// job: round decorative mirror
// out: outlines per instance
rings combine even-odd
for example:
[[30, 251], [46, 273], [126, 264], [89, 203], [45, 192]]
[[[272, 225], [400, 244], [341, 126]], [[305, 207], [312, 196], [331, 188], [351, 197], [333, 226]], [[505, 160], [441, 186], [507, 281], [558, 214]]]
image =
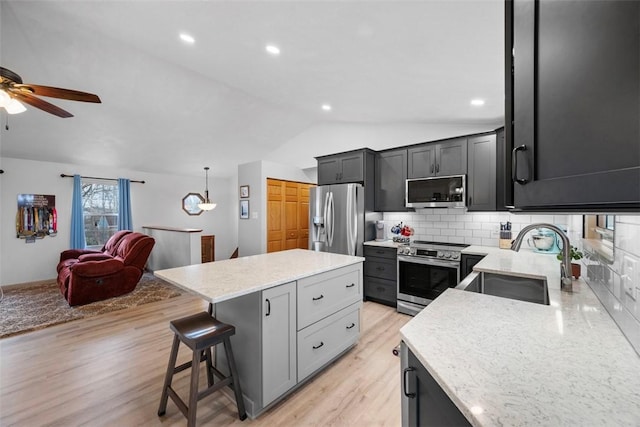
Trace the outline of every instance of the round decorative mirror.
[[204, 211], [198, 207], [198, 203], [204, 203], [204, 198], [198, 193], [188, 193], [182, 200], [182, 208], [188, 215], [192, 215], [194, 216], [199, 215]]

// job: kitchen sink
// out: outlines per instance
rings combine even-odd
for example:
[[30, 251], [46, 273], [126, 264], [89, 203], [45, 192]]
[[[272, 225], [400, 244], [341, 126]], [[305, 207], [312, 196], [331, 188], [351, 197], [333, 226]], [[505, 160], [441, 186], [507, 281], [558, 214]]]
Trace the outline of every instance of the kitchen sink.
[[459, 289], [507, 298], [547, 305], [549, 304], [547, 285], [546, 280], [483, 272], [473, 272], [462, 281], [456, 288]]

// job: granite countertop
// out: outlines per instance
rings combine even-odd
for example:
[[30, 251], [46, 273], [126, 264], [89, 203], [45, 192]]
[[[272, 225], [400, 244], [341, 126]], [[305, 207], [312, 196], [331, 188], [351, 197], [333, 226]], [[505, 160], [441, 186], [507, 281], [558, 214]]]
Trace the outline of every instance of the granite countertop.
[[584, 280], [573, 280], [573, 292], [559, 291], [559, 264], [554, 256], [524, 251], [517, 253], [507, 250], [471, 246], [464, 253], [488, 254], [473, 270], [540, 278], [546, 276], [549, 287], [549, 306], [452, 289], [447, 290], [401, 329], [401, 337], [470, 422], [475, 426], [530, 425], [541, 426], [584, 425], [640, 425], [640, 358]]
[[289, 282], [313, 275], [363, 262], [364, 258], [360, 257], [297, 249], [284, 251], [257, 255], [156, 271], [154, 275], [190, 292], [200, 296], [211, 303], [216, 303]]

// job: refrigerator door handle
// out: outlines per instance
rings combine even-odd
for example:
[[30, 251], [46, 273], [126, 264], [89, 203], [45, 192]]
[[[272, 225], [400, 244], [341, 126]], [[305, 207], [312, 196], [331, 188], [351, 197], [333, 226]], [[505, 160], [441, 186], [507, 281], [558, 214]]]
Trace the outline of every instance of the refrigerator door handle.
[[353, 256], [356, 254], [357, 232], [357, 212], [356, 208], [357, 204], [356, 195], [356, 190], [355, 186], [351, 185], [347, 189], [347, 209], [346, 213], [347, 221], [347, 232], [348, 254]]
[[333, 243], [333, 240], [335, 224], [334, 220], [335, 218], [334, 205], [333, 192], [329, 192], [329, 201], [328, 208], [329, 210], [327, 218], [328, 222], [327, 234], [328, 240], [328, 246], [331, 247]]
[[318, 240], [326, 240], [327, 244], [329, 244], [328, 237], [328, 233], [330, 226], [329, 210], [330, 198], [330, 192], [326, 192], [325, 197], [323, 214], [323, 218], [324, 236], [321, 235], [322, 232], [320, 231]]

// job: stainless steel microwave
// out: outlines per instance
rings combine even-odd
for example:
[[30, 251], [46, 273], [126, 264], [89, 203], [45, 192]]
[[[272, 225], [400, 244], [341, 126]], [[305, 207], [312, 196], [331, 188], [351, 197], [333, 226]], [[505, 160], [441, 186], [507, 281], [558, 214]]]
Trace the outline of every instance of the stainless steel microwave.
[[443, 207], [464, 208], [466, 205], [466, 175], [453, 175], [451, 176], [442, 176], [425, 178], [411, 179], [406, 179], [406, 190], [405, 195], [406, 207], [411, 208], [438, 208]]

